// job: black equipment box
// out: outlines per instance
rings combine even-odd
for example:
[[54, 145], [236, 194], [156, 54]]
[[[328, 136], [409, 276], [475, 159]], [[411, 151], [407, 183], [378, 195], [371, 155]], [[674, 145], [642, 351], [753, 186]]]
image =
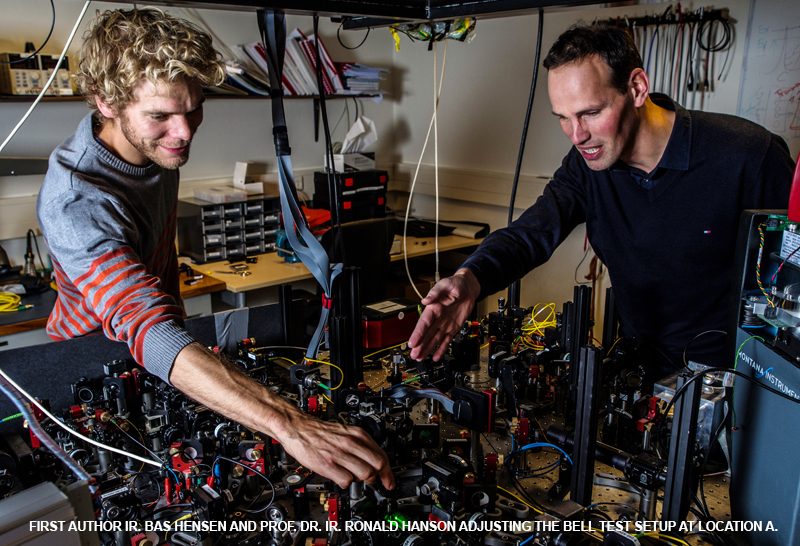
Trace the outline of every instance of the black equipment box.
[[188, 256], [198, 263], [223, 260], [238, 259], [275, 250], [276, 233], [280, 226], [280, 203], [278, 195], [260, 195], [240, 202], [212, 203], [193, 198], [180, 200], [178, 204], [178, 240], [180, 253]]
[[366, 170], [343, 173], [314, 172], [314, 207], [332, 210], [329, 191], [329, 177], [333, 180], [336, 189], [339, 206], [339, 221], [344, 222], [385, 217], [386, 213], [386, 195], [388, 180], [388, 173], [384, 170]]

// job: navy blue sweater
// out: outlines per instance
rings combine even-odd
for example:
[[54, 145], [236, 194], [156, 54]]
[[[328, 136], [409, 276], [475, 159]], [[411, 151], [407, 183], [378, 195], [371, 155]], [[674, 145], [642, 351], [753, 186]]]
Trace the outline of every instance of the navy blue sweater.
[[665, 152], [654, 172], [645, 173], [619, 162], [611, 168], [600, 172], [590, 170], [574, 147], [543, 191], [543, 195], [509, 227], [492, 233], [464, 264], [479, 278], [483, 296], [496, 292], [544, 262], [577, 225], [585, 222], [592, 248], [608, 268], [623, 332], [668, 354], [676, 366], [686, 345], [691, 341], [691, 359], [726, 366], [724, 337], [709, 334], [692, 341], [695, 336], [710, 329], [727, 329], [735, 266], [734, 255], [740, 213], [746, 209], [786, 209], [794, 165], [784, 140], [758, 125], [734, 116], [685, 110], [665, 96], [652, 94], [655, 104], [676, 111], [675, 123]]

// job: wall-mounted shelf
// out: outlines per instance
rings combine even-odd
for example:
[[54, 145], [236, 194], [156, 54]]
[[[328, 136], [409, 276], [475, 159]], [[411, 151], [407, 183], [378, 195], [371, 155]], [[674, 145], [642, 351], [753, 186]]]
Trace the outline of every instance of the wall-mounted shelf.
[[[320, 95], [294, 95], [283, 97], [287, 100], [314, 100], [314, 125], [315, 143], [319, 138], [320, 100]], [[271, 100], [271, 97], [259, 95], [215, 94], [206, 94], [206, 98], [216, 100], [222, 99], [243, 100]], [[41, 101], [46, 103], [55, 102], [85, 102], [84, 96], [45, 96]], [[33, 102], [35, 96], [29, 95], [23, 95], [19, 96], [13, 95], [0, 95], [0, 102], [29, 103]], [[369, 94], [345, 95], [340, 94], [334, 95], [325, 95], [326, 100], [333, 99], [344, 99], [373, 98], [382, 96], [382, 94]]]
[[[35, 95], [0, 95], [0, 102], [29, 103], [33, 102]], [[42, 98], [42, 102], [83, 102], [85, 99], [81, 96], [46, 96]]]

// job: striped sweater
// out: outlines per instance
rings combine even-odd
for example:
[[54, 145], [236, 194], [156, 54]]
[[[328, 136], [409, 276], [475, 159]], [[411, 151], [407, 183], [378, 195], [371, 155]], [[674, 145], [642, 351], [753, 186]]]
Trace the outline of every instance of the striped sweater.
[[194, 340], [182, 328], [183, 311], [180, 301], [175, 243], [178, 171], [164, 169], [153, 163], [143, 167], [128, 164], [106, 149], [93, 133], [93, 119], [91, 113], [82, 120], [75, 134], [53, 151], [37, 203], [37, 215], [50, 251], [59, 294], [47, 325], [47, 332], [54, 340], [64, 340], [101, 330], [110, 339], [127, 343], [135, 361], [166, 381], [175, 358], [182, 348]]

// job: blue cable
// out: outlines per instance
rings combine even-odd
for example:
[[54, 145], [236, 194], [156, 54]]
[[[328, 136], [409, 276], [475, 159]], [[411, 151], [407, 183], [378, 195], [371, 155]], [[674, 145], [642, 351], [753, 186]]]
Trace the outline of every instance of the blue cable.
[[168, 466], [165, 465], [165, 469], [171, 473], [176, 483], [177, 484], [183, 483], [182, 482], [178, 477], [178, 476], [173, 469]]
[[520, 452], [539, 447], [548, 447], [556, 450], [561, 453], [570, 464], [573, 465], [573, 462], [569, 455], [560, 447], [556, 445], [551, 443], [541, 442], [536, 442], [525, 445], [518, 450]]
[[524, 546], [533, 540], [534, 536], [535, 535], [532, 535], [530, 536], [519, 544], [519, 546]]
[[222, 477], [222, 471], [221, 471], [218, 458], [216, 458], [213, 463], [212, 466], [212, 473], [217, 481], [221, 481]]

